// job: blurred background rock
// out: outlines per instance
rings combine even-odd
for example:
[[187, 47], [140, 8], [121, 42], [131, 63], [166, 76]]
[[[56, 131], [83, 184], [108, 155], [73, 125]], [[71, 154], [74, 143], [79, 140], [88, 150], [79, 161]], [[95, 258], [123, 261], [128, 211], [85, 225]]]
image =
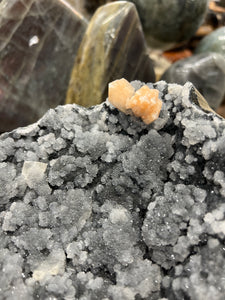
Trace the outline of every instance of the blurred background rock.
[[221, 54], [215, 53], [201, 53], [199, 54], [195, 54], [187, 58], [182, 59], [177, 61], [170, 66], [165, 72], [162, 76], [161, 79], [167, 82], [172, 83], [177, 83], [183, 85], [188, 81], [195, 83], [195, 86], [198, 90], [204, 96], [211, 108], [215, 110], [219, 107], [223, 99], [225, 92], [225, 62], [224, 58]]
[[154, 0], [131, 0], [136, 6], [139, 13], [149, 46], [152, 48], [166, 49], [170, 49], [178, 44], [182, 44], [191, 38], [202, 23], [207, 11], [208, 0], [191, 0], [186, 1], [174, 0], [160, 0], [162, 1]]
[[100, 7], [95, 13], [91, 19], [88, 27], [84, 36], [77, 55], [73, 69], [67, 95], [67, 103], [76, 103], [88, 107], [102, 102], [107, 97], [108, 83], [119, 78], [125, 78], [129, 81], [135, 80], [139, 80], [147, 82], [155, 82], [155, 75], [152, 62], [148, 54], [143, 31], [136, 8], [132, 3], [123, 1], [119, 2], [117, 1]]
[[87, 22], [83, 16], [77, 12], [75, 8], [66, 1], [54, 0], [26, 0], [26, 2], [19, 0], [2, 0], [0, 3], [0, 132], [11, 130], [19, 126], [23, 126], [36, 121], [50, 108], [64, 103], [66, 92], [73, 63], [80, 43], [86, 28]]

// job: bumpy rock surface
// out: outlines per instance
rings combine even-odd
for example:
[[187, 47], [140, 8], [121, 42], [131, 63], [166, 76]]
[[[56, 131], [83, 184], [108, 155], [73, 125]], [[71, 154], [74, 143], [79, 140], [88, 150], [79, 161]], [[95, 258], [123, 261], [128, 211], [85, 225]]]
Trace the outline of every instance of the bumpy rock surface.
[[211, 107], [216, 110], [220, 105], [223, 100], [225, 93], [225, 58], [221, 54], [217, 53], [199, 53], [191, 56], [185, 59], [180, 60], [170, 66], [163, 75], [161, 79], [169, 83], [173, 83], [184, 84], [188, 81], [192, 82], [195, 86], [202, 94], [205, 98]]
[[[111, 299], [115, 300], [154, 299], [224, 299], [225, 257], [225, 202], [225, 121], [212, 112], [204, 111], [196, 105], [199, 97], [191, 84], [187, 83], [184, 87], [175, 84], [167, 85], [164, 81], [153, 85], [160, 91], [163, 107], [159, 118], [149, 126], [133, 116], [125, 115], [107, 102], [89, 109], [73, 105], [62, 106], [50, 111], [36, 124], [0, 136], [0, 225], [0, 286], [2, 299]], [[140, 88], [141, 82], [133, 82], [135, 88]]]
[[11, 130], [19, 126], [23, 126], [36, 121], [51, 107], [64, 103], [66, 95], [66, 91], [75, 56], [87, 25], [86, 21], [75, 9], [70, 0], [3, 0], [0, 3], [0, 121], [0, 132]]
[[152, 62], [147, 53], [147, 49], [140, 21], [135, 6], [131, 3], [124, 1], [116, 1], [116, 2], [104, 5], [98, 9], [92, 18], [85, 33], [76, 58], [67, 94], [67, 103], [76, 103], [86, 107], [100, 103], [104, 101], [107, 95], [108, 87], [108, 83], [119, 78], [123, 77], [130, 81], [136, 79], [148, 82], [155, 82], [155, 75]]

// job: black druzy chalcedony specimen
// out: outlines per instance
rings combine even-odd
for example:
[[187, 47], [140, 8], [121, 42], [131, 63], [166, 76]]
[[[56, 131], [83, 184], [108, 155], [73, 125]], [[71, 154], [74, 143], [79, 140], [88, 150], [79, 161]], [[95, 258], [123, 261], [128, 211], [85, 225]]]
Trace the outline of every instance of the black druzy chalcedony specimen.
[[[0, 140], [0, 287], [3, 299], [84, 299], [111, 299], [115, 300], [156, 299], [223, 299], [225, 291], [224, 283], [225, 269], [224, 251], [225, 233], [225, 149], [225, 121], [213, 112], [192, 84], [188, 83], [183, 86], [162, 82], [147, 85], [151, 88], [157, 88], [163, 103], [159, 118], [149, 125], [132, 115], [125, 115], [107, 102], [88, 109], [75, 105], [60, 106], [49, 112], [35, 124], [1, 135]], [[144, 84], [139, 82], [132, 82], [136, 90]]]

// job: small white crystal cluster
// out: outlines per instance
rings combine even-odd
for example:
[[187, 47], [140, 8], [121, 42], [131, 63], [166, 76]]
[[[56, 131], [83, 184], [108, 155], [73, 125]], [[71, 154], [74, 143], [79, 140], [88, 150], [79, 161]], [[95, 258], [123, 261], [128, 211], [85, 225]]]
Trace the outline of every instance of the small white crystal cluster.
[[[0, 138], [0, 299], [78, 299], [87, 300], [186, 299], [224, 299], [225, 257], [225, 197], [225, 122], [214, 114], [205, 112], [190, 101], [194, 98], [193, 86], [188, 83], [183, 87], [159, 82], [153, 86], [159, 90], [163, 105], [159, 118], [150, 125], [146, 125], [139, 118], [123, 114], [107, 102], [89, 109], [73, 105], [62, 106], [50, 111], [36, 124], [4, 134]], [[133, 82], [135, 89], [141, 88], [142, 82]]]

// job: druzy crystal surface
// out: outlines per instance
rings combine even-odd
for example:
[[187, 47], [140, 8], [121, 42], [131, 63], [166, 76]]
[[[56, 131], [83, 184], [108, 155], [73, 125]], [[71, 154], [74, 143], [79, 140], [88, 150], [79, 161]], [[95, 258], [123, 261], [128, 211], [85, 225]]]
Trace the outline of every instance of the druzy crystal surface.
[[[190, 83], [182, 86], [161, 81], [148, 87], [158, 89], [163, 105], [159, 118], [148, 126], [142, 120], [119, 111], [107, 102], [89, 109], [74, 105], [61, 106], [49, 111], [39, 122], [0, 136], [0, 210], [0, 286], [2, 299], [111, 299], [115, 300], [156, 299], [223, 299], [225, 291], [224, 283], [225, 271], [224, 249], [225, 233], [225, 163], [225, 121], [212, 112], [208, 111], [203, 99]], [[134, 89], [139, 89], [143, 83], [133, 82]]]

